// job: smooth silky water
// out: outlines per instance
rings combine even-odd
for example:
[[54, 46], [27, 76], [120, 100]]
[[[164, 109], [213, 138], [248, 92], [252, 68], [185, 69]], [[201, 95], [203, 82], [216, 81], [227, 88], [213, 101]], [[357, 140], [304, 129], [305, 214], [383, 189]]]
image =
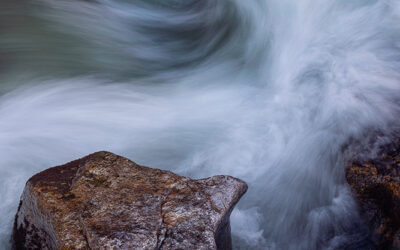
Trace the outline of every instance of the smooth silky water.
[[234, 249], [365, 249], [371, 247], [369, 233], [359, 218], [356, 205], [344, 180], [344, 147], [351, 141], [363, 141], [371, 131], [379, 131], [379, 141], [387, 142], [399, 126], [400, 100], [400, 1], [394, 0], [120, 0], [1, 0], [0, 8], [0, 249], [9, 249], [13, 220], [25, 182], [32, 175], [49, 167], [64, 163], [96, 151], [106, 150], [128, 157], [140, 164], [172, 171], [195, 178], [226, 174], [241, 178], [249, 184], [249, 190], [231, 216]]

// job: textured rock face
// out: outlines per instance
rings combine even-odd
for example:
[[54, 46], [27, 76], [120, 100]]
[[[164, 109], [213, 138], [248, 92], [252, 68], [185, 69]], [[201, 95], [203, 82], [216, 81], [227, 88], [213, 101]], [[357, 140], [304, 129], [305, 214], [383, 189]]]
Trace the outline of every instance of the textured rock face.
[[14, 241], [16, 249], [231, 249], [229, 217], [234, 206], [247, 189], [247, 185], [243, 181], [227, 176], [215, 176], [207, 179], [195, 180], [179, 176], [171, 172], [140, 166], [125, 158], [106, 152], [98, 152], [67, 164], [45, 170], [29, 179], [24, 190], [15, 220], [14, 231]]
[[375, 159], [364, 161], [360, 160], [353, 162], [346, 167], [346, 178], [360, 204], [361, 212], [367, 223], [371, 228], [375, 242], [380, 249], [400, 249], [400, 140], [396, 140], [391, 144], [381, 148]]

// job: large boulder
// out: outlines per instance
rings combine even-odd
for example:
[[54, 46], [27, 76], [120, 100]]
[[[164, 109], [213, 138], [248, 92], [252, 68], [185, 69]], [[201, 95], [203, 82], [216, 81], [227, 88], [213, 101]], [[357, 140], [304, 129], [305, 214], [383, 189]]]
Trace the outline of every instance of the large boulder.
[[234, 206], [247, 189], [247, 185], [241, 180], [228, 176], [216, 176], [206, 179], [194, 180], [166, 171], [140, 166], [127, 159], [108, 152], [98, 152], [64, 165], [51, 168], [37, 174], [29, 179], [23, 193], [15, 220], [13, 239], [16, 249], [231, 249], [229, 216]]
[[382, 146], [375, 153], [370, 151], [370, 155], [375, 155], [371, 159], [363, 160], [364, 157], [354, 157], [358, 159], [349, 163], [346, 168], [346, 178], [348, 183], [354, 192], [355, 196], [359, 203], [362, 217], [370, 228], [372, 233], [372, 238], [379, 249], [400, 249], [400, 140], [396, 139], [392, 143]]

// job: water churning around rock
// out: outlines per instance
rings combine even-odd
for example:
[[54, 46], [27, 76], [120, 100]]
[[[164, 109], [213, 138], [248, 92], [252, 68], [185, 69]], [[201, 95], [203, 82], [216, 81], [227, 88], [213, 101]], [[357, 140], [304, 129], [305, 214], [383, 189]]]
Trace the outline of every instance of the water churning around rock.
[[229, 174], [245, 180], [249, 185], [248, 192], [231, 216], [235, 249], [325, 249], [367, 247], [369, 235], [360, 221], [356, 206], [344, 179], [344, 147], [354, 140], [362, 141], [372, 134], [379, 135], [378, 142], [386, 142], [400, 127], [400, 3], [396, 0], [160, 0], [20, 0], [3, 0], [0, 4], [0, 207], [0, 246], [7, 246], [19, 197], [27, 179], [36, 172], [100, 150], [108, 150], [133, 159], [139, 163], [198, 178], [219, 174]]

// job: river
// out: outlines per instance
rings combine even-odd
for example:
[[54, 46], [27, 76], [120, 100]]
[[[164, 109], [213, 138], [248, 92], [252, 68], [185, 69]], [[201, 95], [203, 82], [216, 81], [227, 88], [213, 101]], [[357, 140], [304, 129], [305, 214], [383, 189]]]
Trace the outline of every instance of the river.
[[391, 134], [399, 128], [400, 100], [400, 1], [394, 0], [100, 0], [1, 0], [0, 8], [0, 249], [8, 249], [13, 220], [24, 185], [29, 177], [41, 170], [70, 161], [96, 151], [107, 150], [127, 157], [140, 164], [168, 170], [195, 178], [226, 174], [241, 178], [249, 184], [249, 190], [231, 216], [234, 249], [366, 249], [370, 248], [369, 233], [358, 216], [356, 204], [344, 180], [344, 147], [350, 141], [365, 141], [370, 131], [380, 131], [378, 141], [389, 141]]

